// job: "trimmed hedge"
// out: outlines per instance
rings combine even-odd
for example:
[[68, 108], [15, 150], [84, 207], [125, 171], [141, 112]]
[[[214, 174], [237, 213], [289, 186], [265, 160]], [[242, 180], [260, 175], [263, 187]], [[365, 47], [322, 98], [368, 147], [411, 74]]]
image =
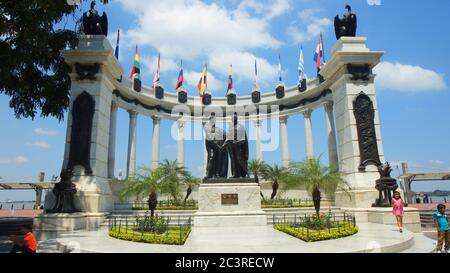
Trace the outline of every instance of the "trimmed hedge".
[[314, 207], [314, 205], [312, 204], [305, 203], [303, 204], [262, 204], [261, 207], [262, 209], [279, 208], [299, 208]]
[[337, 239], [350, 236], [356, 234], [358, 231], [358, 227], [350, 223], [346, 222], [337, 222], [339, 228], [324, 229], [320, 231], [320, 236], [318, 230], [309, 229], [309, 233], [306, 228], [293, 228], [291, 224], [278, 224], [274, 225], [275, 229], [288, 234], [302, 240], [306, 242], [312, 242], [328, 240]]
[[[161, 210], [197, 210], [198, 208], [199, 207], [194, 207], [176, 206], [158, 206], [156, 210], [156, 211]], [[149, 210], [148, 207], [133, 207], [132, 210]]]
[[180, 227], [170, 227], [167, 234], [154, 234], [137, 232], [138, 226], [130, 226], [127, 228], [122, 226], [119, 233], [119, 227], [114, 227], [109, 230], [109, 236], [118, 239], [129, 241], [146, 243], [153, 244], [178, 245], [183, 245], [187, 239], [191, 231], [191, 227], [183, 228], [183, 235], [180, 242]]

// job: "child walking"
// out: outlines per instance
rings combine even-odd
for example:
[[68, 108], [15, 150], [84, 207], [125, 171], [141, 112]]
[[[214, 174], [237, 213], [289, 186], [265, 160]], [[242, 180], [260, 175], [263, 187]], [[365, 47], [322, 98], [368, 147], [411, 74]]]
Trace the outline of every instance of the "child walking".
[[398, 191], [395, 191], [393, 196], [392, 203], [393, 213], [396, 218], [400, 233], [404, 232], [403, 231], [403, 225], [404, 207], [404, 203]]
[[437, 207], [438, 211], [436, 211], [433, 215], [433, 216], [437, 230], [438, 236], [438, 240], [435, 252], [440, 252], [442, 251], [442, 247], [444, 244], [444, 251], [446, 254], [449, 250], [450, 245], [449, 236], [449, 228], [447, 215], [445, 214], [446, 206], [440, 203]]

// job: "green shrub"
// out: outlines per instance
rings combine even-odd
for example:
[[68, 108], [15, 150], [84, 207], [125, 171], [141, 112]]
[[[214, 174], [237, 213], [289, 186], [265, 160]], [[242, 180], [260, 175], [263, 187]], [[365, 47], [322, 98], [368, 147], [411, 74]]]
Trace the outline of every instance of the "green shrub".
[[[156, 211], [161, 210], [196, 210], [199, 208], [196, 206], [177, 206], [171, 205], [169, 206], [158, 206], [156, 210]], [[133, 207], [132, 210], [145, 210], [145, 211], [149, 210], [148, 207]]]
[[302, 240], [306, 242], [311, 242], [329, 240], [341, 238], [353, 235], [358, 232], [358, 227], [353, 225], [352, 223], [344, 222], [337, 222], [333, 223], [335, 227], [328, 229], [319, 230], [313, 229], [309, 229], [301, 227], [296, 227], [292, 224], [278, 224], [274, 225], [275, 229], [283, 232]]
[[141, 232], [138, 232], [139, 226], [130, 226], [127, 228], [122, 226], [119, 233], [119, 227], [114, 227], [109, 230], [109, 236], [115, 238], [128, 241], [139, 242], [153, 244], [178, 245], [183, 245], [187, 239], [191, 231], [191, 227], [185, 226], [182, 227], [182, 235], [180, 241], [180, 227], [170, 227], [165, 234], [161, 234]]

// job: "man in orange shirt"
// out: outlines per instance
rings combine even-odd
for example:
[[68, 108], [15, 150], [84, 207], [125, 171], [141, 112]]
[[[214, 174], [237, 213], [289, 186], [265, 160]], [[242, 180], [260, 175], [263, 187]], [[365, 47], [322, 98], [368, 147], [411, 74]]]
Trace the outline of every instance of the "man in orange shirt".
[[37, 249], [37, 242], [29, 227], [24, 225], [20, 227], [20, 231], [23, 235], [23, 237], [22, 241], [14, 242], [14, 245], [11, 251], [11, 253], [15, 253], [19, 252], [24, 253], [36, 253]]

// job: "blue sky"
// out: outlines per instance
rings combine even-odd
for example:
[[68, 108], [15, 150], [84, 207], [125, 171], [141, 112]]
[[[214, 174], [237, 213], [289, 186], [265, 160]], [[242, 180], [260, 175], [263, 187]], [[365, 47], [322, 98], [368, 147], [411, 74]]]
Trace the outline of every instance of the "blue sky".
[[[97, 5], [97, 9], [108, 13], [110, 24], [110, 41], [115, 44], [115, 32], [121, 28], [120, 61], [127, 77], [131, 69], [135, 45], [139, 44], [143, 84], [151, 85], [156, 65], [156, 56], [161, 53], [161, 80], [167, 91], [173, 91], [178, 73], [177, 64], [183, 59], [188, 93], [193, 96], [199, 93], [195, 87], [204, 64], [208, 62], [210, 86], [214, 96], [224, 96], [226, 90], [229, 64], [233, 64], [234, 85], [238, 95], [248, 95], [252, 86], [254, 58], [258, 60], [260, 87], [266, 92], [273, 90], [277, 79], [278, 53], [281, 57], [284, 80], [289, 87], [296, 84], [299, 49], [303, 43], [307, 76], [313, 77], [315, 73], [313, 56], [319, 32], [323, 30], [326, 59], [335, 41], [332, 20], [336, 14], [343, 15], [345, 3], [351, 4], [359, 19], [357, 35], [368, 37], [368, 48], [386, 52], [377, 71], [376, 82], [383, 140], [386, 159], [395, 163], [407, 161], [412, 171], [450, 170], [450, 148], [448, 119], [450, 115], [449, 68], [448, 64], [450, 43], [446, 20], [450, 10], [450, 2], [442, 0], [430, 5], [418, 0], [381, 0], [381, 5], [370, 5], [364, 0], [339, 0], [215, 1], [181, 0], [169, 1], [111, 0], [107, 6]], [[0, 94], [0, 126], [1, 130], [0, 155], [0, 181], [22, 179], [35, 180], [39, 171], [46, 171], [47, 177], [60, 172], [64, 150], [66, 122], [58, 122], [55, 118], [16, 119], [9, 105], [9, 97]], [[137, 161], [139, 166], [151, 164], [151, 118], [139, 116], [138, 120]], [[305, 156], [303, 121], [299, 115], [289, 119], [289, 147], [291, 160], [302, 160]], [[120, 109], [118, 116], [116, 168], [125, 171], [128, 135], [128, 114]], [[315, 153], [326, 155], [325, 119], [323, 109], [312, 113]], [[203, 162], [203, 141], [187, 141], [186, 146], [186, 163], [195, 175], [200, 176], [199, 168]], [[176, 159], [176, 143], [170, 136], [171, 121], [162, 121], [161, 159]], [[0, 192], [0, 200], [10, 198], [33, 199], [33, 192]], [[450, 189], [450, 182], [414, 185], [414, 190]], [[270, 163], [281, 163], [280, 151], [264, 153], [264, 159]], [[255, 156], [254, 142], [250, 142], [251, 159]], [[88, 3], [84, 2], [83, 10], [87, 9]]]

